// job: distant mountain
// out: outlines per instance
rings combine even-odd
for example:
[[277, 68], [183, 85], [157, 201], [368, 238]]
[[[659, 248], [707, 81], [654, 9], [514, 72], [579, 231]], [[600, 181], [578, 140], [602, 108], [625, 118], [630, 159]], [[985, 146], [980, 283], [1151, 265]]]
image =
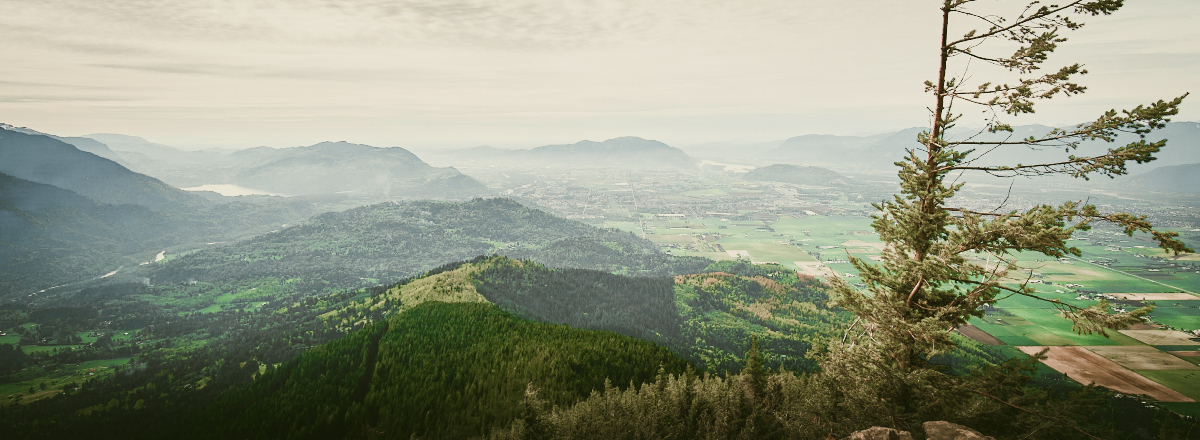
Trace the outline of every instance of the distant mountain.
[[343, 192], [374, 193], [387, 198], [469, 198], [491, 193], [485, 186], [452, 168], [434, 168], [403, 148], [381, 148], [344, 142], [323, 142], [312, 146], [280, 149], [262, 147], [239, 151], [230, 155], [228, 159], [243, 167], [232, 179], [232, 183], [247, 187], [291, 195], [320, 194]]
[[789, 183], [813, 186], [838, 187], [856, 186], [858, 183], [829, 169], [813, 166], [801, 166], [782, 164], [777, 164], [752, 170], [746, 173], [744, 179], [752, 181], [769, 181]]
[[1155, 191], [1195, 194], [1200, 194], [1200, 163], [1166, 166], [1156, 168], [1148, 172], [1132, 176], [1122, 180], [1116, 184], [1128, 189], [1132, 187]]
[[0, 123], [0, 129], [12, 131], [26, 134], [47, 136], [70, 144], [82, 151], [88, 152], [121, 164], [128, 167], [128, 163], [121, 157], [106, 145], [93, 139], [81, 137], [62, 137], [49, 134], [23, 127], [17, 127], [7, 124]]
[[81, 150], [72, 145], [45, 135], [35, 135], [0, 129], [0, 172], [29, 181], [52, 185], [84, 195], [97, 202], [115, 205], [130, 204], [143, 206], [160, 211], [196, 208], [206, 206], [209, 202], [200, 197], [171, 186], [157, 179], [131, 171], [115, 162]]
[[833, 165], [845, 168], [874, 169], [893, 167], [892, 163], [903, 158], [906, 149], [915, 147], [917, 135], [924, 128], [910, 128], [902, 131], [868, 136], [805, 135], [787, 139], [769, 153], [774, 157], [791, 159], [795, 163]]
[[107, 133], [85, 135], [83, 138], [104, 143], [117, 152], [123, 160], [122, 164], [134, 171], [153, 176], [173, 185], [183, 188], [218, 182], [227, 182], [236, 170], [227, 157], [233, 150], [209, 150], [189, 151], [149, 141], [141, 137]]
[[[790, 138], [770, 152], [775, 158], [788, 159], [794, 163], [832, 165], [840, 167], [888, 171], [894, 170], [894, 162], [904, 160], [907, 150], [918, 147], [917, 135], [928, 128], [915, 127], [899, 131], [869, 136], [806, 135]], [[974, 165], [990, 165], [1051, 162], [1059, 161], [1070, 155], [1082, 156], [1103, 154], [1107, 149], [1125, 145], [1138, 140], [1136, 135], [1123, 134], [1111, 143], [1100, 141], [1085, 142], [1076, 150], [1069, 152], [1053, 147], [1031, 148], [1023, 146], [1004, 146], [993, 149], [985, 145], [977, 146], [979, 153], [987, 153]], [[1131, 174], [1144, 173], [1156, 167], [1200, 162], [1200, 122], [1172, 122], [1147, 136], [1148, 141], [1168, 140], [1167, 147], [1155, 155], [1158, 160], [1145, 164], [1129, 163], [1128, 168]], [[1046, 134], [1054, 128], [1041, 125], [1013, 126], [1014, 132], [989, 133], [966, 129], [955, 129], [948, 135], [951, 140], [994, 141], [1017, 140]]]
[[601, 142], [581, 141], [574, 144], [548, 145], [530, 149], [503, 149], [487, 146], [445, 151], [432, 151], [427, 154], [435, 157], [441, 162], [480, 166], [497, 164], [514, 165], [581, 167], [662, 168], [694, 169], [699, 162], [680, 149], [658, 141], [634, 137], [620, 137]]

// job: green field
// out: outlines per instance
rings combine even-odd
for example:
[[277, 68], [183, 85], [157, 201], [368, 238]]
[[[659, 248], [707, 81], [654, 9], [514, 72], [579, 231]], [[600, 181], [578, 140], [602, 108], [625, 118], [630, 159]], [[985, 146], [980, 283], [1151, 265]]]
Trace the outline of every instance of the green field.
[[[113, 373], [113, 367], [128, 364], [130, 357], [113, 359], [88, 361], [77, 365], [65, 365], [57, 370], [46, 372], [38, 377], [21, 381], [0, 384], [0, 402], [10, 402], [17, 394], [25, 394], [20, 401], [24, 403], [50, 397], [61, 392], [63, 386], [71, 382], [80, 385], [89, 378], [103, 377]], [[29, 395], [29, 388], [34, 388], [34, 393]], [[43, 391], [42, 387], [43, 382], [46, 386]]]
[[[1200, 300], [1194, 301], [1157, 301], [1155, 310], [1151, 314], [1155, 321], [1173, 327], [1191, 330], [1200, 329], [1200, 309], [1196, 308], [1200, 305]], [[1183, 304], [1180, 306], [1174, 306], [1174, 304]]]
[[[870, 219], [859, 216], [779, 216], [773, 221], [711, 217], [685, 218], [643, 215], [640, 223], [627, 221], [607, 222], [605, 226], [642, 235], [644, 227], [646, 238], [658, 244], [672, 254], [700, 256], [717, 260], [728, 260], [737, 258], [726, 251], [747, 251], [752, 261], [762, 263], [777, 263], [792, 269], [799, 269], [795, 261], [811, 262], [819, 260], [809, 252], [821, 254], [821, 260], [846, 260], [848, 255], [864, 259], [878, 254], [879, 248], [870, 244], [879, 242], [870, 227]], [[858, 274], [851, 264], [831, 263], [831, 267], [839, 273]], [[700, 190], [694, 193], [715, 194], [714, 190]], [[829, 249], [818, 249], [818, 246], [837, 246]]]
[[49, 345], [45, 346], [35, 345], [24, 345], [20, 348], [27, 354], [41, 353], [52, 352], [56, 350], [63, 350], [81, 347], [81, 345]]
[[1134, 370], [1138, 373], [1148, 378], [1166, 386], [1188, 397], [1198, 400], [1200, 400], [1200, 370]]

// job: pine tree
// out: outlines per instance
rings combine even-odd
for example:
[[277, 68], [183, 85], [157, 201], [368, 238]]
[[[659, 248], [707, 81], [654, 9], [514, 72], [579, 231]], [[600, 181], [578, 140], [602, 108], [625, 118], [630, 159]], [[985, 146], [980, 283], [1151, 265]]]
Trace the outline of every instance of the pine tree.
[[[982, 314], [982, 306], [995, 303], [1001, 294], [1024, 296], [1051, 303], [1073, 322], [1076, 332], [1105, 334], [1105, 329], [1118, 329], [1138, 321], [1150, 308], [1112, 314], [1104, 301], [1092, 307], [1079, 307], [1039, 295], [1018, 273], [1016, 252], [1032, 251], [1057, 258], [1081, 253], [1066, 243], [1075, 231], [1087, 231], [1096, 221], [1119, 225], [1126, 234], [1149, 233], [1167, 252], [1192, 252], [1170, 232], [1156, 231], [1144, 217], [1121, 212], [1103, 214], [1096, 206], [1075, 201], [1040, 206], [1024, 211], [976, 211], [952, 205], [952, 198], [965, 184], [953, 180], [965, 173], [983, 173], [1002, 177], [1067, 175], [1079, 178], [1125, 175], [1127, 162], [1150, 162], [1167, 141], [1148, 142], [1145, 135], [1164, 126], [1187, 95], [1123, 111], [1109, 110], [1093, 121], [1023, 139], [1011, 139], [1013, 128], [1000, 117], [1033, 113], [1035, 101], [1083, 93], [1087, 88], [1071, 81], [1087, 71], [1078, 63], [1047, 73], [1038, 73], [1050, 54], [1067, 39], [1062, 34], [1083, 27], [1078, 17], [1112, 14], [1123, 5], [1121, 0], [1077, 0], [1054, 5], [1033, 1], [1008, 18], [970, 10], [975, 0], [943, 0], [938, 80], [925, 82], [926, 91], [933, 94], [932, 125], [899, 165], [901, 193], [878, 204], [873, 226], [887, 246], [878, 265], [851, 257], [866, 287], [862, 292], [835, 278], [831, 283], [838, 297], [837, 303], [860, 317], [844, 337], [845, 348], [866, 346], [874, 355], [884, 356], [903, 372], [926, 368], [922, 358], [954, 347], [949, 331]], [[984, 165], [979, 159], [998, 149], [1049, 146], [1068, 152], [1062, 160], [1040, 164]], [[981, 107], [989, 119], [984, 130], [964, 140], [953, 140], [946, 133], [962, 115], [955, 112], [955, 104]], [[1017, 78], [1008, 83], [975, 82], [965, 67], [971, 62], [991, 64], [1007, 70]], [[1085, 141], [1114, 142], [1121, 133], [1139, 136], [1139, 140], [1094, 156], [1070, 155]], [[949, 38], [949, 28], [959, 20], [982, 26], [956, 39]], [[988, 51], [993, 40], [1006, 40], [1021, 46], [1009, 56]], [[980, 137], [1007, 133], [1008, 139], [989, 141]], [[976, 254], [988, 262], [982, 263], [968, 258]]]
[[756, 397], [761, 398], [766, 384], [768, 373], [764, 367], [764, 360], [761, 354], [757, 335], [752, 335], [751, 345], [746, 354], [745, 366], [742, 371], [742, 375], [748, 379]]

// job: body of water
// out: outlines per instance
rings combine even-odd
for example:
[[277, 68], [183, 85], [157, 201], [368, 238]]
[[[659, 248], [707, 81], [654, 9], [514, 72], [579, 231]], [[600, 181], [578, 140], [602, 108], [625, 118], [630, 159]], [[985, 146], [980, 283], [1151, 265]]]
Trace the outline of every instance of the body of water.
[[182, 189], [186, 191], [208, 191], [215, 192], [224, 196], [264, 195], [278, 196], [282, 196], [283, 194], [274, 193], [262, 190], [253, 189], [231, 184], [208, 184], [204, 185]]

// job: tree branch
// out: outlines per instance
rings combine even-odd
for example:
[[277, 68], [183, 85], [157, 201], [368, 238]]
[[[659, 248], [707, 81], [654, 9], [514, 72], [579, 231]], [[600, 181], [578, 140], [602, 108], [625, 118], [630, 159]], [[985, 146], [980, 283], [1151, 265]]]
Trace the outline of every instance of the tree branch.
[[1029, 414], [1031, 414], [1042, 418], [1059, 422], [1068, 426], [1094, 439], [1103, 440], [1089, 433], [1088, 433], [1072, 423], [1058, 418], [1044, 415], [1025, 409], [994, 396], [977, 390], [969, 389], [966, 391], [969, 391], [990, 398], [996, 401]]

